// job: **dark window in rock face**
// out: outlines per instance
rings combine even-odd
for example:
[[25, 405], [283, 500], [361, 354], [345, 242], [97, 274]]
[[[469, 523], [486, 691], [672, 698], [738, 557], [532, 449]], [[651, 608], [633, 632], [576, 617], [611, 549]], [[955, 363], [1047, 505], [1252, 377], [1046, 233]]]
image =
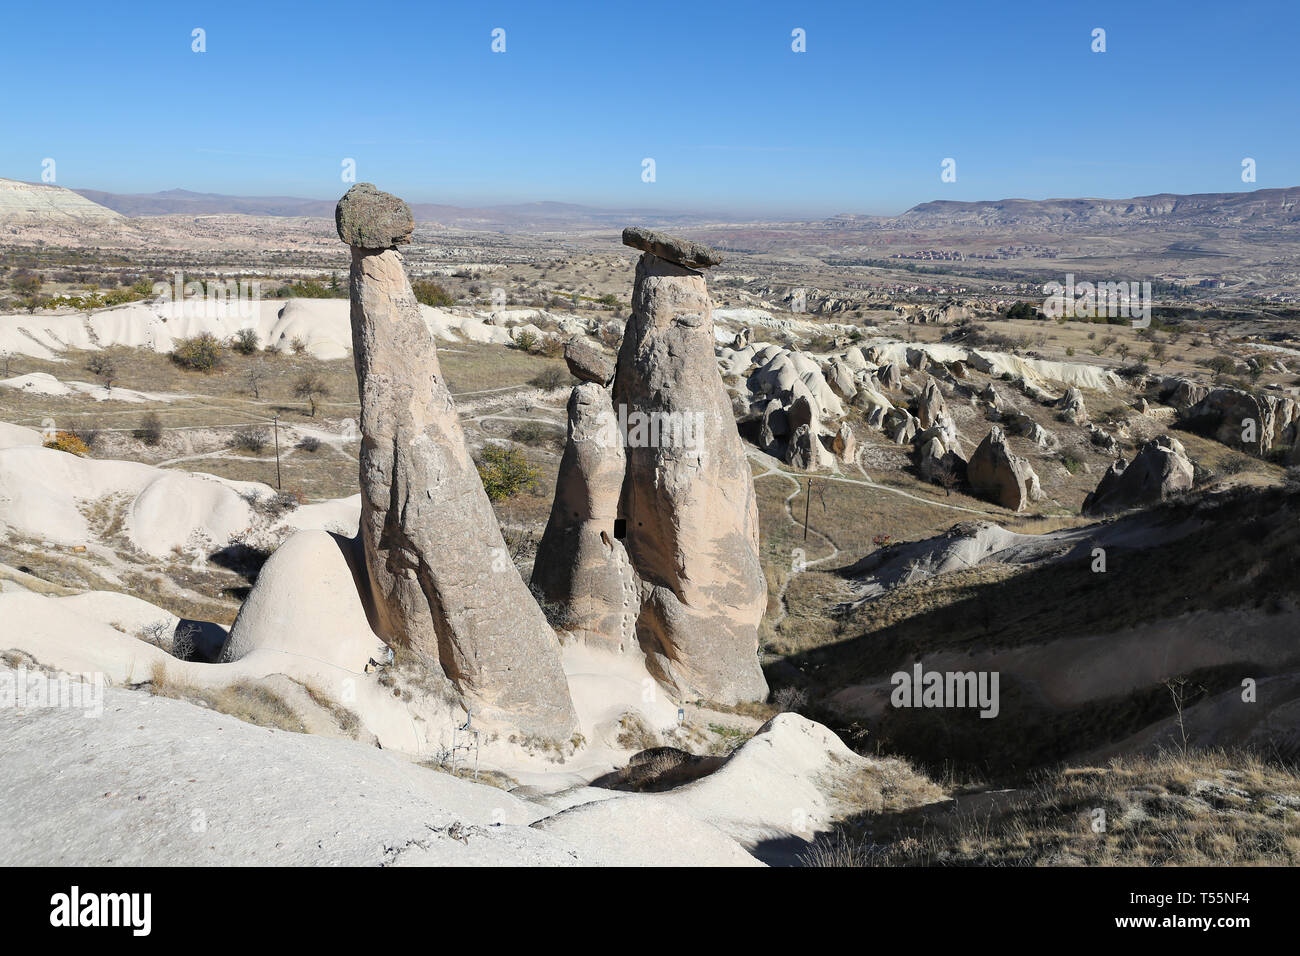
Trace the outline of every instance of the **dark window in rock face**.
[[616, 518], [614, 525], [614, 538], [621, 540], [626, 537], [626, 519], [622, 518]]

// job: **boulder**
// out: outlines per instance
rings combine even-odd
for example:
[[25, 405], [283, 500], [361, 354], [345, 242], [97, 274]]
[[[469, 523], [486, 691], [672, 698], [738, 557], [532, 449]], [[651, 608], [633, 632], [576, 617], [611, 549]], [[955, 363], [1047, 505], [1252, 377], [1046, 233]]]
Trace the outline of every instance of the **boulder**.
[[571, 374], [580, 381], [606, 385], [612, 380], [615, 369], [614, 362], [592, 343], [582, 337], [576, 336], [567, 340], [564, 346], [564, 358]]
[[970, 457], [967, 470], [968, 481], [976, 494], [1013, 511], [1021, 511], [1032, 501], [1043, 496], [1038, 477], [1028, 461], [1012, 453], [1008, 447], [1005, 434], [1000, 426], [994, 425], [987, 436]]
[[1132, 508], [1152, 505], [1193, 488], [1194, 469], [1181, 443], [1169, 436], [1161, 435], [1145, 443], [1130, 464], [1119, 458], [1106, 472], [1094, 492], [1087, 496], [1081, 508], [1083, 514], [1093, 516], [1111, 514]]
[[[446, 675], [476, 714], [551, 739], [569, 737], [576, 724], [555, 635], [508, 556], [500, 527], [467, 447], [456, 408], [441, 372], [433, 341], [396, 250], [353, 245], [350, 276], [352, 337], [361, 408], [360, 531], [374, 630], [390, 644], [406, 647]], [[377, 237], [379, 224], [400, 222], [403, 217], [391, 211], [397, 197], [359, 194], [355, 187], [339, 206], [340, 235]]]
[[703, 275], [647, 251], [637, 263], [630, 318], [623, 338], [614, 385], [614, 406], [625, 406], [628, 413], [697, 416], [696, 440], [687, 448], [669, 444], [635, 446], [629, 441], [620, 512], [627, 522], [626, 546], [642, 585], [636, 632], [652, 674], [683, 696], [727, 703], [764, 698], [767, 686], [758, 662], [758, 628], [766, 603], [766, 584], [759, 558], [759, 523], [752, 475], [714, 357], [712, 307]]
[[636, 248], [669, 262], [692, 270], [705, 269], [723, 262], [720, 254], [706, 246], [696, 242], [639, 227], [628, 227], [623, 230], [622, 237], [623, 244]]
[[624, 652], [636, 646], [635, 624], [639, 609], [639, 584], [616, 525], [625, 469], [626, 457], [608, 389], [588, 381], [573, 388], [568, 404], [568, 431], [550, 516], [536, 554], [531, 581], [533, 588], [552, 609], [551, 620], [577, 636]]
[[336, 227], [341, 240], [349, 246], [373, 250], [387, 249], [410, 242], [414, 226], [413, 216], [407, 204], [398, 197], [380, 191], [371, 183], [358, 183], [352, 186], [336, 206]]

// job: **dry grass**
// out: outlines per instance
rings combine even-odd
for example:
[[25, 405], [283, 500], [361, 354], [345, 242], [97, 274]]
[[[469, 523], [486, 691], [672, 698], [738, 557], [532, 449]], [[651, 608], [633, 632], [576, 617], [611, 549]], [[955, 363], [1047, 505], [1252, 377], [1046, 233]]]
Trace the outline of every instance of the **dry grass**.
[[227, 687], [215, 690], [196, 687], [169, 674], [166, 662], [157, 660], [152, 667], [147, 689], [156, 696], [189, 701], [255, 725], [305, 734], [307, 729], [300, 716], [275, 692], [253, 681], [241, 680]]
[[1111, 866], [1290, 865], [1300, 864], [1300, 776], [1293, 767], [1270, 763], [1250, 753], [1211, 751], [1201, 753], [1119, 758], [1104, 767], [1064, 769], [1041, 774], [1030, 786], [998, 800], [976, 794], [913, 813], [892, 813], [885, 820], [861, 817], [816, 844], [803, 858], [808, 866], [896, 865]]

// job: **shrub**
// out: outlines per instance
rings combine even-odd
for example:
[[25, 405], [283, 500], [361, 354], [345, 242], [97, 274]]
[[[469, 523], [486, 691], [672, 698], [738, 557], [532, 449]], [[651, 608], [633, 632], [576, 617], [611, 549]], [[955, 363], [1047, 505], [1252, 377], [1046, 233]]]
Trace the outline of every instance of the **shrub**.
[[557, 336], [551, 335], [541, 336], [534, 349], [534, 354], [549, 358], [558, 358], [563, 355], [564, 347], [564, 342]]
[[307, 350], [307, 341], [300, 336], [295, 336], [291, 342], [291, 346], [293, 353], [301, 355]]
[[321, 448], [321, 442], [316, 436], [306, 436], [298, 442], [296, 447], [304, 452], [315, 453]]
[[96, 425], [92, 423], [79, 423], [71, 427], [70, 432], [78, 439], [89, 449], [94, 448], [96, 445], [100, 436], [100, 428]]
[[517, 330], [512, 335], [513, 343], [513, 347], [522, 351], [532, 352], [536, 346], [538, 341], [538, 336], [533, 332], [529, 330]]
[[412, 290], [418, 302], [431, 307], [445, 307], [454, 305], [455, 299], [447, 290], [437, 283], [430, 280], [418, 280], [412, 284]]
[[238, 430], [230, 437], [229, 446], [237, 450], [258, 453], [264, 451], [269, 441], [269, 436], [266, 428], [253, 427]]
[[540, 470], [532, 466], [521, 451], [497, 445], [489, 445], [484, 448], [476, 465], [489, 499], [495, 501], [505, 500], [534, 485], [540, 475]]
[[203, 333], [194, 337], [175, 340], [171, 356], [172, 360], [183, 368], [199, 371], [210, 371], [219, 366], [224, 349], [219, 340], [210, 333]]
[[259, 337], [255, 329], [249, 328], [244, 328], [237, 331], [231, 339], [231, 348], [243, 355], [251, 355], [257, 352], [259, 345]]
[[282, 298], [296, 297], [307, 298], [326, 298], [343, 297], [338, 288], [337, 280], [332, 280], [329, 288], [317, 279], [309, 278], [296, 281], [290, 285], [284, 286], [277, 290], [277, 297]]
[[1241, 473], [1249, 467], [1251, 460], [1244, 455], [1238, 454], [1233, 454], [1225, 457], [1221, 462], [1220, 467], [1221, 471], [1227, 475], [1236, 475]]
[[87, 456], [91, 450], [83, 441], [70, 431], [61, 430], [56, 432], [52, 438], [44, 442], [44, 447], [65, 452], [79, 456]]
[[1072, 454], [1062, 454], [1060, 459], [1061, 463], [1071, 475], [1077, 474], [1082, 467], [1083, 462]]
[[162, 426], [158, 414], [149, 411], [142, 419], [139, 427], [133, 431], [133, 437], [141, 441], [148, 446], [156, 446], [160, 443], [162, 436]]
[[528, 381], [530, 385], [547, 390], [553, 390], [569, 384], [573, 379], [566, 369], [560, 366], [548, 366]]

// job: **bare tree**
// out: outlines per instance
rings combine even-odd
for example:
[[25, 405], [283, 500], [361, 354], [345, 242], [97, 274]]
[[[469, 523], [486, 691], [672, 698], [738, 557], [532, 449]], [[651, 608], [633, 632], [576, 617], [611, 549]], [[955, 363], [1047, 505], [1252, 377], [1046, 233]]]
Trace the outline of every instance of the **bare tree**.
[[299, 398], [307, 400], [310, 407], [310, 416], [315, 418], [319, 400], [329, 394], [328, 388], [316, 373], [308, 373], [300, 378], [294, 387], [294, 395]]

